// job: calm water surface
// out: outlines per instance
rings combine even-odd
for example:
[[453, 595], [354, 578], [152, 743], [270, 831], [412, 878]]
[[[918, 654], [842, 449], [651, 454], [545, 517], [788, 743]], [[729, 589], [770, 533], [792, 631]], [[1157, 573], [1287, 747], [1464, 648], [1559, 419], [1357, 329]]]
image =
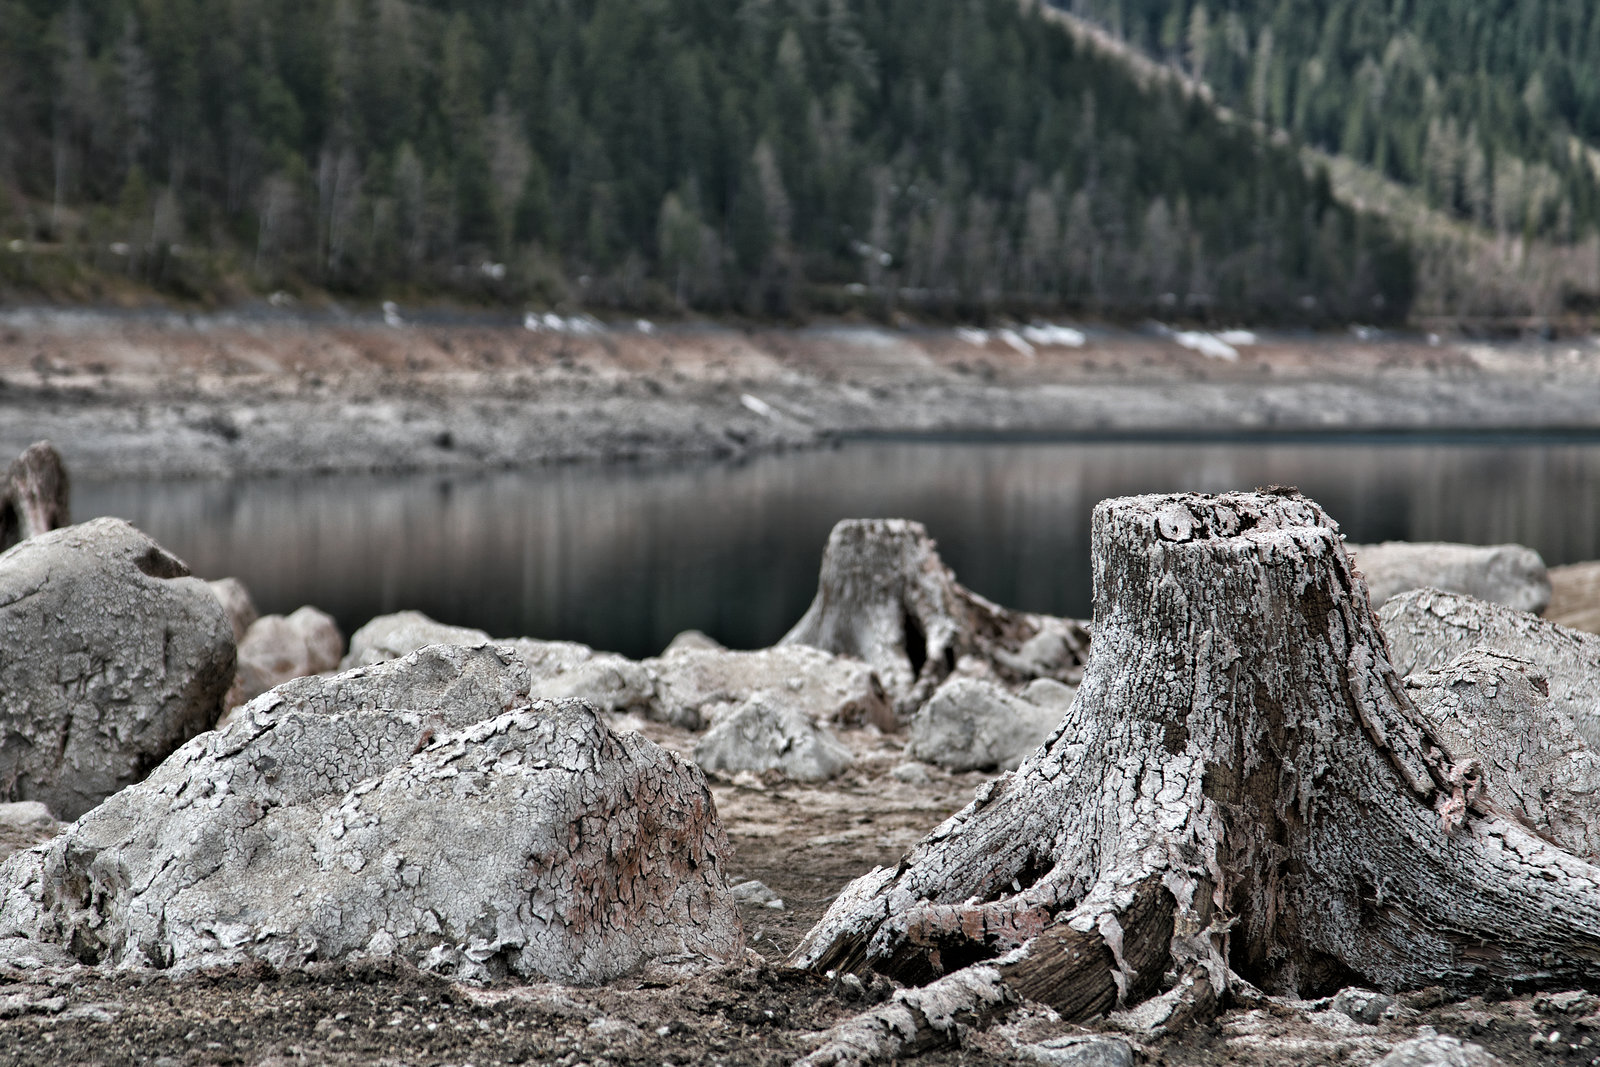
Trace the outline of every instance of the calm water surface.
[[1600, 442], [1522, 441], [1486, 443], [1343, 440], [1275, 443], [853, 443], [831, 451], [762, 457], [745, 463], [653, 468], [579, 466], [467, 477], [428, 476], [153, 482], [77, 483], [74, 516], [121, 515], [150, 533], [205, 578], [235, 575], [247, 584], [264, 612], [284, 612], [309, 602], [333, 613], [347, 633], [374, 615], [407, 607], [495, 634], [573, 639], [634, 656], [653, 655], [681, 629], [698, 628], [737, 648], [770, 645], [802, 614], [814, 591], [819, 557], [832, 524], [844, 517], [901, 516], [924, 521], [962, 582], [1007, 606], [1078, 617], [1090, 614], [1089, 519], [1099, 499], [1135, 493], [1296, 485], [1327, 508], [1351, 540], [1406, 539], [1528, 543], [1552, 565], [1600, 557]]

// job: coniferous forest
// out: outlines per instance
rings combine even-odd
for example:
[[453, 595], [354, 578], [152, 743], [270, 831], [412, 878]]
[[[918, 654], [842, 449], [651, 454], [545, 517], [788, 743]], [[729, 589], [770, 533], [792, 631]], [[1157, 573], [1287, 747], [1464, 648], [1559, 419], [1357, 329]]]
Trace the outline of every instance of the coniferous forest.
[[1387, 176], [1423, 192], [1431, 206], [1504, 234], [1569, 242], [1600, 224], [1600, 66], [1600, 7], [1585, 0], [1341, 0], [1309, 4], [1293, 0], [1059, 0], [1059, 6], [1095, 20], [1151, 55], [1167, 60], [1210, 86], [1229, 107], [1310, 144], [1372, 166]]
[[[1143, 78], [1015, 0], [78, 0], [0, 0], [0, 284], [18, 292], [91, 299], [117, 284], [149, 287], [181, 300], [237, 299], [284, 289], [358, 298], [452, 299], [503, 305], [726, 313], [785, 318], [853, 310], [941, 317], [1052, 313], [1323, 322], [1404, 317], [1413, 291], [1411, 254], [1383, 220], [1337, 203], [1324, 173], [1173, 83]], [[1587, 225], [1592, 201], [1579, 199], [1570, 218], [1541, 206], [1538, 225]], [[1357, 140], [1396, 137], [1379, 108]], [[1568, 89], [1551, 80], [1546, 106], [1567, 107]], [[1457, 189], [1463, 210], [1477, 210], [1471, 183]], [[1411, 167], [1413, 158], [1391, 148], [1385, 166]], [[1465, 143], [1474, 127], [1436, 120]], [[1139, 17], [1160, 32], [1156, 0]]]

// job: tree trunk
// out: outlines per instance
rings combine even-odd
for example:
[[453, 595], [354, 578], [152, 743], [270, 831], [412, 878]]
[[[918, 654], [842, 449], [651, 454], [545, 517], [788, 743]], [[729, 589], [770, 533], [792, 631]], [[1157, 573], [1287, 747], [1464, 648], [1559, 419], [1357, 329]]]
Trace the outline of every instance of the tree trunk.
[[11, 464], [5, 485], [0, 486], [0, 552], [16, 543], [71, 524], [69, 502], [69, 480], [60, 455], [48, 441], [40, 441], [29, 447]]
[[[792, 962], [818, 971], [875, 969], [919, 985], [977, 963], [996, 970], [1011, 991], [1077, 1019], [1137, 1005], [1129, 1021], [1158, 1032], [1211, 1010], [1236, 974], [1267, 990], [1314, 997], [1355, 981], [1386, 989], [1506, 981], [1600, 985], [1600, 870], [1484, 807], [1477, 762], [1458, 761], [1406, 695], [1332, 520], [1310, 501], [1288, 491], [1208, 497], [1189, 495], [1106, 500], [1093, 513], [1095, 636], [1079, 696], [1056, 734], [1015, 772], [988, 783], [969, 806], [929, 834], [894, 870], [878, 869], [849, 886], [797, 950]], [[859, 1042], [829, 1040], [812, 1063], [860, 1061]]]
[[920, 706], [955, 668], [961, 656], [974, 655], [987, 663], [1004, 681], [1021, 682], [1044, 676], [1075, 683], [1087, 653], [1090, 635], [1079, 622], [1005, 610], [961, 586], [939, 556], [934, 542], [919, 522], [891, 520], [843, 520], [832, 531], [823, 558], [817, 595], [805, 615], [779, 643], [807, 645], [862, 659], [877, 670], [902, 720]]

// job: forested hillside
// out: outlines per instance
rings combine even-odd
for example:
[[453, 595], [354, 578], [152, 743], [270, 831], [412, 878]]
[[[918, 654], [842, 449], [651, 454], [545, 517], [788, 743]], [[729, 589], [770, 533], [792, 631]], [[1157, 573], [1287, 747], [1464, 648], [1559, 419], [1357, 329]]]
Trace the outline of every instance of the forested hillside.
[[1141, 86], [1123, 65], [1011, 0], [71, 0], [0, 0], [0, 277], [14, 289], [93, 296], [123, 277], [187, 297], [215, 298], [296, 287], [365, 296], [454, 297], [514, 304], [701, 310], [776, 315], [901, 307], [927, 314], [1048, 313], [1330, 320], [1403, 316], [1411, 294], [1411, 261], [1383, 223], [1334, 203], [1325, 177], [1171, 85]]
[[1180, 66], [1215, 90], [1220, 100], [1244, 115], [1364, 164], [1423, 192], [1431, 206], [1504, 234], [1569, 242], [1595, 229], [1600, 213], [1600, 6], [1589, 0], [1114, 0], [1057, 0], [1058, 6], [1094, 19], [1137, 47]]

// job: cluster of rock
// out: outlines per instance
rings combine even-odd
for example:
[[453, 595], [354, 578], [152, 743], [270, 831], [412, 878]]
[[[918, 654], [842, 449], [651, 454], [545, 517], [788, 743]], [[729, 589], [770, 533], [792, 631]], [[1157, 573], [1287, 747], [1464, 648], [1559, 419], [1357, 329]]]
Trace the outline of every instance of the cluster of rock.
[[[1076, 698], [1091, 640], [1087, 624], [1007, 610], [961, 587], [920, 525], [895, 519], [842, 522], [828, 540], [815, 602], [776, 647], [732, 651], [697, 633], [682, 634], [659, 656], [638, 661], [571, 642], [500, 638], [407, 612], [375, 618], [344, 641], [332, 618], [313, 608], [263, 617], [238, 581], [203, 582], [148, 536], [114, 518], [52, 529], [67, 513], [48, 508], [50, 454], [38, 453], [0, 498], [0, 516], [24, 535], [0, 556], [0, 828], [25, 846], [0, 864], [0, 949], [66, 951], [83, 963], [180, 969], [253, 959], [292, 969], [316, 960], [398, 955], [437, 972], [479, 981], [511, 976], [590, 984], [645, 970], [670, 976], [743, 956], [738, 904], [784, 905], [761, 883], [726, 884], [728, 846], [705, 775], [769, 774], [822, 782], [853, 766], [849, 732], [904, 733], [908, 760], [893, 775], [914, 782], [928, 763], [954, 771], [1019, 769], [1006, 789], [1040, 776], [1101, 693]], [[1600, 638], [1537, 617], [1552, 589], [1541, 560], [1523, 548], [1348, 545], [1380, 609], [1369, 661], [1349, 668], [1390, 688], [1401, 718], [1361, 720], [1389, 753], [1409, 751], [1411, 722], [1451, 790], [1436, 808], [1447, 835], [1473, 812], [1505, 817], [1578, 860], [1599, 860]], [[1235, 513], [1209, 502], [1187, 510], [1136, 501], [1156, 548], [1234, 537]], [[1074, 1040], [1029, 1052], [1039, 1062], [1127, 1061], [1125, 1043]], [[626, 728], [641, 718], [696, 734], [688, 760]], [[1394, 1001], [1353, 990], [1331, 1005], [1357, 1022], [1376, 1022]], [[891, 1004], [920, 1028], [945, 989], [939, 980]], [[893, 936], [914, 937], [967, 921], [930, 907]], [[1262, 496], [1246, 502], [1300, 532], [1303, 506]], [[1369, 619], [1336, 536], [1328, 535], [1352, 604]], [[1187, 743], [1186, 729], [1162, 734], [1168, 757]], [[1420, 1043], [1384, 1062], [1429, 1062]], [[1127, 634], [1108, 628], [1097, 639], [1103, 657]], [[1297, 598], [1309, 619], [1322, 609]]]
[[[500, 640], [409, 611], [374, 619], [351, 636], [347, 651], [333, 619], [313, 608], [262, 617], [241, 582], [194, 579], [184, 564], [125, 521], [102, 519], [34, 535], [0, 556], [0, 642], [0, 798], [54, 833], [54, 814], [75, 821], [43, 844], [17, 852], [0, 867], [0, 940], [64, 946], [83, 963], [183, 968], [255, 957], [288, 968], [316, 959], [399, 954], [438, 971], [480, 980], [509, 975], [594, 983], [644, 968], [668, 971], [738, 958], [743, 937], [722, 869], [727, 847], [702, 770], [825, 781], [854, 763], [838, 731], [912, 729], [911, 756], [959, 769], [1013, 766], [1061, 719], [1088, 637], [1077, 623], [1009, 613], [957, 586], [921, 527], [904, 523], [842, 523], [829, 547], [831, 566], [849, 571], [852, 546], [879, 550], [886, 539], [911, 569], [864, 587], [823, 581], [812, 614], [778, 647], [738, 652], [686, 633], [658, 658], [636, 661], [568, 641]], [[690, 763], [623, 727], [634, 715], [698, 733]]]

